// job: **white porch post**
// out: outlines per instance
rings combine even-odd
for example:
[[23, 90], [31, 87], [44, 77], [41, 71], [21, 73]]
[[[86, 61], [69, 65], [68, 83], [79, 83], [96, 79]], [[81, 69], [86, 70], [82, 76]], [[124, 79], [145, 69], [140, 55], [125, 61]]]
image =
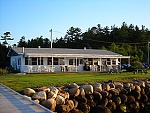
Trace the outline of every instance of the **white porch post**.
[[121, 69], [121, 57], [120, 59], [120, 71]]
[[52, 69], [53, 67], [53, 56], [52, 58]]
[[30, 57], [28, 57], [28, 72], [32, 70], [29, 69], [29, 63]]
[[40, 70], [39, 70], [41, 73], [41, 56], [40, 59]]
[[102, 61], [100, 57], [100, 59], [100, 71], [101, 73], [101, 69]]
[[128, 58], [128, 64], [130, 64], [130, 58]]
[[77, 56], [76, 59], [76, 66], [75, 64], [76, 68], [76, 73], [77, 71]]

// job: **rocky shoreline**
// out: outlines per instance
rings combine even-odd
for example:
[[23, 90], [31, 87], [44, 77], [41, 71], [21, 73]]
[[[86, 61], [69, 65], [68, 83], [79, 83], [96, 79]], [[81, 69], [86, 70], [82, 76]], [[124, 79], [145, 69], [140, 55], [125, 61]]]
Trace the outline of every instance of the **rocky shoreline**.
[[54, 87], [37, 86], [39, 87], [33, 89], [29, 88], [24, 89], [22, 93], [22, 94], [36, 102], [55, 112], [60, 113], [150, 113], [150, 79], [144, 79], [142, 80], [137, 80], [127, 83], [118, 82], [114, 82], [110, 80], [108, 82], [104, 82], [100, 83], [96, 82], [93, 84], [85, 84], [79, 85], [75, 83], [70, 84], [59, 87]]

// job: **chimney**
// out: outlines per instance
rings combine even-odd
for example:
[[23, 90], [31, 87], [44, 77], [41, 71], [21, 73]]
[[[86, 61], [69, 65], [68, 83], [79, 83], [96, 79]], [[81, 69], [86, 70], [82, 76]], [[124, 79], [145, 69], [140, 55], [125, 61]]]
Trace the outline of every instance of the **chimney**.
[[22, 53], [24, 53], [24, 47], [22, 47]]

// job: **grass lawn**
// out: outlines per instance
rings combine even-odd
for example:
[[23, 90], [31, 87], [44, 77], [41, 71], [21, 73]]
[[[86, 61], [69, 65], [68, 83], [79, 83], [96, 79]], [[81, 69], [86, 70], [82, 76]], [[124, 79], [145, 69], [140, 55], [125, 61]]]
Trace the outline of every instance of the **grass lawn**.
[[131, 72], [124, 72], [120, 74], [115, 74], [117, 73], [111, 74], [106, 73], [90, 72], [91, 73], [86, 72], [68, 73], [59, 73], [41, 74], [35, 74], [17, 75], [0, 75], [0, 83], [2, 83], [7, 86], [17, 91], [21, 91], [25, 88], [29, 87], [34, 88], [38, 86], [60, 86], [66, 84], [72, 83], [75, 82], [78, 84], [84, 84], [98, 82], [109, 81], [107, 80], [119, 81], [126, 82], [135, 80], [145, 78], [150, 78], [150, 71], [148, 71], [148, 74], [134, 74]]

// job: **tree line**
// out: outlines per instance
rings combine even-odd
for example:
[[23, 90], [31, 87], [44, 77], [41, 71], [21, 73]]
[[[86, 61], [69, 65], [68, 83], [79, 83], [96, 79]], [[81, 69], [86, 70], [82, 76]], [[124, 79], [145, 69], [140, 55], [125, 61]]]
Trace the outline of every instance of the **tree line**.
[[[80, 28], [76, 27], [70, 27], [69, 29], [64, 36], [64, 37], [57, 38], [52, 42], [53, 44], [53, 48], [65, 48], [82, 49], [85, 47], [88, 49], [98, 49], [107, 50], [118, 53], [123, 54], [121, 55], [131, 56], [131, 62], [138, 61], [142, 62], [147, 61], [148, 57], [148, 43], [150, 40], [150, 30], [143, 25], [142, 24], [141, 28], [136, 25], [135, 26], [132, 24], [128, 25], [124, 21], [120, 27], [114, 25], [109, 27], [108, 26], [102, 27], [99, 23], [98, 25], [88, 29], [86, 32], [82, 32]], [[27, 47], [36, 48], [39, 46], [40, 46], [44, 48], [49, 48], [50, 46], [50, 42], [49, 38], [45, 38], [42, 36], [37, 37], [30, 39], [26, 41], [25, 36], [22, 36], [17, 44], [15, 44], [15, 46], [20, 47]]]

